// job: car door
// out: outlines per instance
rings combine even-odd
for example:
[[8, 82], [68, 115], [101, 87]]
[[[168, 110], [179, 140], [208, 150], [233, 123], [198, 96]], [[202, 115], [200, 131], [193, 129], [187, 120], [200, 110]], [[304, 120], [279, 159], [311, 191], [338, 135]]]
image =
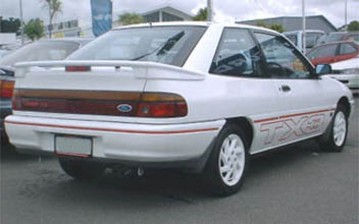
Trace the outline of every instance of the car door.
[[273, 133], [272, 140], [278, 145], [282, 145], [297, 141], [321, 134], [324, 130], [333, 112], [333, 105], [331, 105], [330, 92], [326, 86], [326, 81], [314, 75], [313, 68], [299, 51], [290, 43], [281, 36], [273, 34], [256, 32], [255, 35], [258, 40], [266, 60], [266, 71], [275, 83], [279, 96], [278, 100], [282, 106], [283, 113], [261, 125], [269, 125]]
[[[250, 153], [254, 153], [275, 147], [275, 142], [266, 141], [268, 134], [267, 130], [259, 131], [261, 122], [266, 119], [278, 116], [282, 111], [282, 105], [277, 101], [279, 94], [273, 80], [264, 73], [264, 69], [263, 58], [259, 50], [259, 47], [253, 37], [249, 29], [231, 27], [224, 29], [223, 33], [210, 68], [211, 79], [215, 80], [219, 88], [212, 91], [225, 92], [218, 106], [225, 108], [227, 109], [220, 115], [226, 117], [245, 117], [254, 125], [253, 142], [251, 146]], [[220, 86], [225, 86], [225, 90], [221, 90]]]

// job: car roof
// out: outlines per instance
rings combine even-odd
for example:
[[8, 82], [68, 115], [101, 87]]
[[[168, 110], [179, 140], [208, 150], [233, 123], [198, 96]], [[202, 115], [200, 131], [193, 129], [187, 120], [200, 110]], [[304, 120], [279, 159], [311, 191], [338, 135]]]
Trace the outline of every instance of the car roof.
[[164, 22], [146, 23], [131, 25], [123, 26], [119, 26], [113, 29], [114, 30], [118, 30], [130, 28], [151, 27], [172, 26], [199, 26], [208, 27], [212, 26], [223, 27], [234, 27], [252, 29], [260, 30], [277, 34], [279, 34], [279, 33], [271, 29], [255, 26], [243, 24], [232, 23], [212, 22], [206, 22], [183, 21], [179, 22]]

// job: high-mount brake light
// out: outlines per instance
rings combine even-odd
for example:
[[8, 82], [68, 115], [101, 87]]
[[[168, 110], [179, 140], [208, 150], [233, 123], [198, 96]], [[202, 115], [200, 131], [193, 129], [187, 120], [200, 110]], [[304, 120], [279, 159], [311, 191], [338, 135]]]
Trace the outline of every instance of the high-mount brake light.
[[91, 71], [91, 66], [66, 66], [65, 68], [66, 72], [82, 72]]
[[14, 83], [16, 83], [12, 80], [0, 80], [0, 98], [4, 98], [8, 99], [12, 98], [14, 89]]
[[82, 114], [97, 115], [123, 116], [132, 117], [161, 118], [166, 118], [183, 117], [187, 115], [188, 111], [187, 103], [183, 97], [179, 95], [171, 93], [159, 93], [123, 92], [110, 92], [102, 91], [94, 92], [71, 90], [64, 91], [42, 90], [15, 90], [13, 101], [13, 110], [34, 111], [56, 113]]

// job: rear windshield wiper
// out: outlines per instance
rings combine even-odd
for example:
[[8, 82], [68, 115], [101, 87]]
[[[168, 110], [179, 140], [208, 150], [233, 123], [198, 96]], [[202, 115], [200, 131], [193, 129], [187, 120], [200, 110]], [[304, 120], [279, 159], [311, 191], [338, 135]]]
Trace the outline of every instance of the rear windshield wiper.
[[135, 58], [129, 60], [135, 60], [133, 61], [139, 60], [141, 59], [157, 52], [156, 56], [160, 56], [163, 55], [173, 47], [185, 34], [184, 30], [180, 32], [170, 38], [165, 42], [158, 47], [151, 51]]

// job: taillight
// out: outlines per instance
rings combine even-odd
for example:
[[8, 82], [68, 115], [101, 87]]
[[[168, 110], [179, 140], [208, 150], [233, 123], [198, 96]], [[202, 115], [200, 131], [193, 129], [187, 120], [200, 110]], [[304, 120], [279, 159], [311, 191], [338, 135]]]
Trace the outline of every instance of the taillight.
[[66, 72], [82, 72], [91, 71], [91, 67], [89, 66], [66, 66], [65, 69]]
[[183, 97], [176, 94], [168, 93], [151, 93], [129, 92], [111, 92], [93, 91], [89, 92], [83, 91], [69, 91], [29, 90], [15, 90], [13, 101], [13, 109], [17, 110], [45, 112], [62, 113], [79, 114], [102, 115], [122, 116], [133, 117], [162, 118], [181, 117], [186, 116], [188, 112], [187, 104]]
[[15, 82], [11, 80], [0, 80], [0, 98], [5, 98], [9, 99], [12, 98], [13, 95], [14, 85]]
[[141, 98], [138, 104], [137, 115], [139, 117], [182, 117], [187, 115], [187, 104], [185, 100], [180, 96], [175, 94], [167, 93], [144, 93]]

